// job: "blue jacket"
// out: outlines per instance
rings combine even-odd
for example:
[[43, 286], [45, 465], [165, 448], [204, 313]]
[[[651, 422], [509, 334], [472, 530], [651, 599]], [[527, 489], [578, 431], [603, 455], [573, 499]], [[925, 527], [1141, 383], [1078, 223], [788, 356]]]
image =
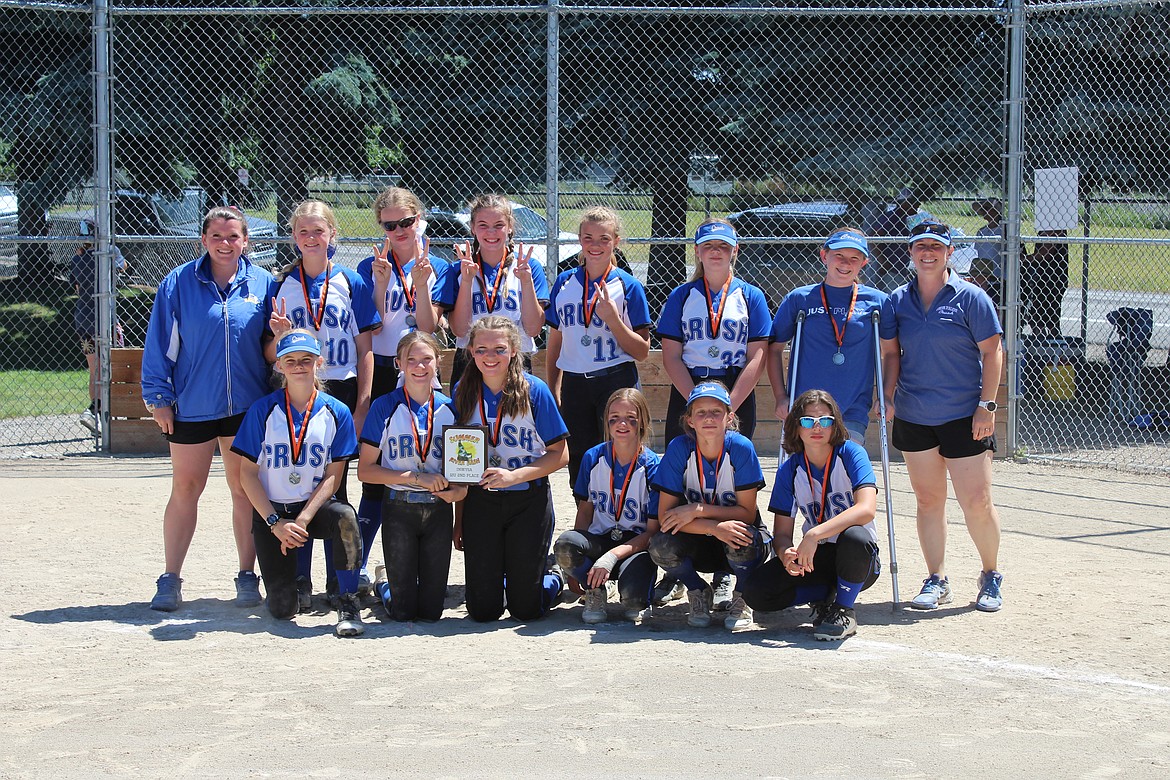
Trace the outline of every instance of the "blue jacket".
[[175, 419], [194, 422], [218, 419], [246, 412], [251, 404], [270, 391], [267, 366], [262, 345], [277, 283], [269, 272], [250, 263], [246, 256], [240, 258], [238, 272], [225, 293], [220, 291], [210, 274], [210, 259], [205, 256], [177, 267], [162, 281], [155, 297], [142, 360], [142, 393], [144, 401], [155, 406], [175, 404]]

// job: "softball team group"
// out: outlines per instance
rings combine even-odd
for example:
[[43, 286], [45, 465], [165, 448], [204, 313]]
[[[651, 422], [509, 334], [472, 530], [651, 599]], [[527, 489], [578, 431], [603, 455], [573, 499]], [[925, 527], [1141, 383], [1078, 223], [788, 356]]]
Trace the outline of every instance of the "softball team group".
[[[848, 227], [831, 234], [820, 249], [825, 281], [791, 291], [772, 318], [763, 291], [733, 276], [739, 241], [730, 223], [709, 218], [695, 232], [695, 275], [671, 293], [654, 324], [643, 285], [619, 266], [620, 220], [610, 208], [592, 207], [581, 214], [579, 263], [550, 282], [529, 249], [515, 243], [512, 205], [500, 195], [477, 196], [470, 205], [472, 241], [457, 247], [453, 264], [429, 254], [422, 203], [406, 189], [390, 188], [372, 207], [386, 240], [354, 270], [333, 264], [338, 223], [326, 203], [306, 200], [289, 219], [297, 260], [274, 277], [247, 259], [247, 219], [235, 209], [215, 208], [203, 219], [203, 257], [172, 270], [157, 292], [142, 363], [143, 400], [170, 444], [174, 480], [163, 520], [165, 567], [150, 608], [170, 612], [182, 606], [181, 569], [196, 527], [196, 509], [218, 444], [231, 492], [237, 553], [236, 604], [258, 606], [262, 578], [269, 612], [282, 620], [312, 609], [313, 539], [325, 541], [326, 594], [337, 611], [337, 636], [363, 634], [360, 598], [374, 592], [395, 621], [436, 621], [442, 616], [453, 547], [464, 552], [467, 614], [475, 621], [538, 619], [569, 589], [583, 596], [582, 620], [600, 624], [614, 598], [628, 621], [644, 621], [655, 606], [687, 594], [690, 626], [707, 627], [718, 610], [728, 630], [750, 627], [754, 612], [811, 604], [814, 637], [837, 641], [856, 633], [855, 601], [879, 576], [876, 479], [863, 445], [876, 391], [882, 395], [917, 498], [917, 523], [928, 575], [911, 607], [932, 610], [953, 598], [944, 563], [948, 477], [982, 561], [975, 608], [992, 612], [1002, 607], [998, 517], [991, 500], [991, 462], [1002, 334], [991, 299], [948, 267], [953, 243], [946, 225], [924, 222], [908, 238], [916, 276], [890, 296], [859, 282], [871, 254], [864, 233]], [[765, 371], [772, 382], [784, 451], [770, 491], [771, 529], [757, 510], [757, 492], [767, 485], [752, 439], [758, 413], [753, 389]], [[477, 485], [453, 484], [444, 476], [442, 430], [451, 425], [483, 426], [488, 438], [487, 465]], [[662, 339], [662, 365], [671, 381], [664, 455], [650, 451], [651, 413], [640, 388], [637, 362], [649, 354], [651, 326]], [[577, 506], [573, 528], [556, 538], [550, 476], [566, 465]], [[448, 327], [457, 342], [452, 377], [441, 377], [439, 332]], [[547, 324], [547, 382], [530, 373], [536, 338]], [[355, 508], [347, 486], [348, 462], [355, 459], [362, 492]], [[380, 530], [384, 564], [368, 577], [368, 556]], [[793, 365], [782, 362], [785, 344], [792, 345]]]

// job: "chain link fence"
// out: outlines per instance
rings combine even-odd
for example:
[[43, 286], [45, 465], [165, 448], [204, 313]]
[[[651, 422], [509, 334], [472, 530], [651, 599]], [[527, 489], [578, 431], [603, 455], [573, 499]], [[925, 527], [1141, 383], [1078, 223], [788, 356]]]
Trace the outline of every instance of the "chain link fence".
[[[550, 274], [573, 255], [577, 213], [588, 205], [609, 204], [623, 216], [630, 267], [647, 283], [654, 309], [689, 272], [687, 238], [706, 215], [728, 216], [745, 238], [737, 273], [763, 288], [774, 308], [789, 289], [821, 278], [815, 247], [834, 228], [848, 224], [893, 240], [870, 281], [887, 286], [908, 277], [899, 245], [909, 225], [930, 213], [970, 236], [957, 253], [961, 270], [999, 295], [1013, 359], [1010, 446], [1015, 454], [1168, 470], [1166, 368], [1170, 282], [1158, 259], [1170, 246], [1170, 199], [1167, 195], [1167, 3], [994, 4], [783, 2], [761, 7], [661, 3], [425, 3], [406, 8], [351, 0], [176, 9], [153, 2], [49, 4], [0, 0], [0, 35], [10, 56], [0, 68], [0, 385], [0, 454], [77, 452], [102, 446], [77, 421], [89, 400], [87, 368], [74, 322], [78, 298], [114, 302], [118, 327], [98, 328], [98, 344], [141, 345], [154, 287], [170, 268], [198, 253], [199, 217], [212, 204], [240, 205], [249, 214], [256, 261], [277, 266], [287, 257], [287, 216], [301, 199], [317, 196], [335, 205], [343, 238], [337, 261], [355, 266], [381, 232], [368, 206], [385, 185], [407, 185], [428, 204], [435, 249], [467, 234], [464, 205], [475, 192], [503, 191], [519, 205], [520, 239], [536, 244]], [[1062, 228], [1041, 228], [1048, 200], [1064, 208]], [[1111, 313], [1152, 310], [1149, 345], [1137, 350], [1147, 316]], [[81, 232], [92, 219], [99, 238], [92, 253]], [[102, 297], [96, 268], [108, 268], [109, 297]], [[102, 306], [80, 307], [78, 316], [95, 323]]]

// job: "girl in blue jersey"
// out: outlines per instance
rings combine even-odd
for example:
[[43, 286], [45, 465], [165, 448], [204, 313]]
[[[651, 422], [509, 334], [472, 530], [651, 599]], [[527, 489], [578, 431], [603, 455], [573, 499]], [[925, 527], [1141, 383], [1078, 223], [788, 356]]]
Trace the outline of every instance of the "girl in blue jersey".
[[549, 304], [549, 288], [544, 269], [540, 264], [531, 262], [532, 251], [513, 242], [516, 228], [511, 202], [502, 195], [480, 194], [469, 203], [472, 241], [455, 247], [456, 261], [448, 274], [446, 299], [454, 302], [449, 317], [458, 348], [452, 368], [451, 386], [458, 382], [468, 361], [463, 349], [468, 345], [471, 325], [485, 316], [502, 316], [510, 320], [521, 335], [521, 350], [526, 367], [530, 366], [530, 356], [536, 352], [535, 340], [544, 325], [544, 310]]
[[783, 422], [788, 415], [790, 379], [786, 374], [783, 357], [786, 345], [794, 339], [798, 315], [803, 312], [806, 318], [802, 326], [795, 385], [796, 396], [811, 388], [825, 389], [840, 401], [850, 438], [863, 447], [871, 409], [875, 403], [875, 377], [872, 312], [878, 311], [882, 362], [888, 415], [893, 415], [892, 393], [897, 374], [898, 345], [896, 320], [889, 298], [885, 293], [859, 283], [860, 272], [867, 264], [871, 253], [866, 236], [856, 228], [842, 228], [828, 237], [820, 249], [820, 258], [825, 267], [825, 280], [820, 283], [797, 288], [784, 297], [772, 324], [768, 373], [775, 397], [777, 418]]
[[616, 389], [640, 386], [636, 361], [648, 356], [650, 316], [644, 286], [630, 274], [617, 268], [614, 253], [620, 238], [621, 227], [617, 213], [605, 207], [594, 207], [583, 212], [579, 229], [582, 266], [562, 272], [554, 283], [546, 316], [549, 327], [546, 360], [548, 384], [562, 411], [569, 431], [569, 479], [572, 484], [579, 473], [584, 452], [601, 441], [605, 430], [603, 409]]
[[464, 551], [467, 613], [476, 621], [495, 621], [503, 614], [505, 591], [511, 617], [524, 621], [541, 618], [565, 585], [558, 575], [546, 574], [546, 560], [554, 524], [553, 506], [548, 475], [567, 464], [566, 428], [546, 383], [523, 370], [520, 333], [509, 319], [496, 315], [477, 320], [468, 333], [471, 360], [454, 392], [458, 424], [485, 425], [488, 433], [488, 466], [478, 484], [470, 487], [455, 520], [454, 546]]
[[266, 589], [268, 610], [277, 619], [290, 619], [300, 610], [296, 582], [296, 556], [289, 553], [305, 545], [310, 538], [332, 538], [340, 592], [336, 635], [343, 638], [364, 633], [356, 592], [362, 553], [357, 517], [351, 506], [335, 498], [346, 463], [358, 454], [352, 415], [344, 404], [318, 389], [317, 372], [323, 363], [320, 346], [312, 332], [296, 328], [280, 337], [276, 345], [276, 369], [286, 387], [260, 399], [248, 410], [232, 449], [243, 458], [240, 478], [253, 508], [252, 531]]
[[381, 511], [382, 543], [390, 600], [385, 604], [391, 619], [398, 621], [436, 621], [442, 616], [450, 563], [453, 522], [452, 503], [466, 497], [467, 487], [449, 484], [443, 474], [442, 428], [454, 424], [455, 414], [451, 399], [434, 389], [441, 349], [434, 336], [413, 330], [398, 342], [398, 359], [403, 378], [402, 386], [374, 401], [362, 432], [358, 474], [363, 483], [386, 486]]
[[724, 622], [729, 631], [750, 626], [753, 617], [741, 594], [743, 582], [768, 557], [768, 537], [756, 508], [756, 493], [765, 484], [757, 455], [751, 441], [735, 431], [736, 423], [727, 387], [714, 380], [697, 384], [689, 395], [683, 424], [686, 434], [671, 441], [660, 464], [652, 488], [659, 491], [659, 533], [652, 538], [649, 549], [653, 561], [686, 587], [690, 605], [689, 626], [704, 627], [710, 625], [713, 591], [697, 572], [733, 571], [737, 578], [732, 601]]
[[583, 622], [594, 624], [607, 620], [606, 605], [610, 583], [615, 583], [627, 619], [636, 621], [647, 616], [656, 568], [647, 551], [650, 540], [658, 530], [657, 514], [658, 494], [649, 488], [655, 478], [660, 457], [646, 446], [650, 433], [650, 413], [645, 397], [638, 389], [622, 388], [612, 394], [605, 408], [606, 440], [585, 453], [574, 490], [578, 502], [574, 529], [561, 534], [554, 546], [558, 564], [568, 574], [587, 588]]
[[265, 328], [275, 284], [269, 272], [252, 265], [245, 254], [248, 232], [246, 217], [236, 209], [214, 208], [203, 219], [201, 242], [206, 251], [202, 257], [172, 270], [161, 283], [155, 296], [142, 359], [142, 398], [169, 443], [173, 470], [171, 492], [164, 514], [165, 573], [157, 580], [157, 591], [150, 605], [155, 610], [174, 611], [182, 604], [180, 572], [196, 528], [198, 500], [205, 487], [213, 456], [218, 443], [232, 499], [232, 517], [239, 567], [236, 583], [236, 604], [253, 607], [261, 602], [258, 579], [254, 572], [255, 550], [251, 534], [251, 506], [240, 484], [240, 458], [231, 451], [232, 440], [249, 406], [268, 391], [268, 368], [264, 356]]
[[[324, 364], [320, 373], [326, 392], [343, 402], [353, 414], [356, 425], [360, 427], [369, 409], [373, 372], [372, 333], [381, 323], [371, 292], [357, 271], [332, 263], [338, 231], [336, 218], [331, 208], [321, 201], [307, 200], [298, 205], [290, 217], [289, 224], [298, 258], [279, 278], [270, 326], [277, 339], [293, 327], [308, 329], [321, 341]], [[298, 550], [301, 606], [307, 612], [311, 601], [311, 565], [313, 545], [311, 541]], [[331, 542], [325, 544], [327, 567], [327, 591], [334, 594]], [[347, 470], [343, 469], [341, 484], [336, 492], [340, 501], [347, 502]], [[361, 519], [375, 531], [381, 519], [375, 515]]]
[[680, 419], [686, 406], [686, 399], [697, 382], [715, 377], [729, 388], [733, 408], [739, 421], [739, 432], [750, 439], [753, 435], [756, 421], [755, 387], [765, 368], [771, 317], [763, 291], [734, 277], [733, 270], [739, 243], [733, 227], [723, 219], [708, 219], [699, 226], [695, 235], [695, 271], [690, 281], [672, 291], [663, 307], [656, 329], [662, 340], [662, 364], [672, 382], [667, 415], [665, 441], [669, 442], [682, 433]]
[[[371, 345], [373, 364], [371, 399], [376, 399], [395, 390], [400, 378], [396, 356], [400, 340], [414, 331], [430, 334], [437, 332], [443, 312], [448, 263], [441, 258], [428, 255], [429, 244], [423, 235], [426, 225], [422, 204], [410, 190], [392, 186], [380, 193], [373, 203], [374, 218], [386, 234], [382, 247], [374, 247], [374, 255], [363, 260], [357, 265], [357, 272], [372, 293], [374, 305], [382, 321], [381, 326], [372, 331]], [[357, 509], [362, 522], [364, 552], [367, 560], [379, 529], [384, 487], [381, 483], [362, 480], [362, 497]]]
[[[744, 586], [744, 600], [755, 610], [777, 611], [793, 605], [814, 604], [814, 638], [827, 641], [841, 640], [856, 633], [855, 602], [860, 592], [875, 584], [881, 570], [874, 518], [877, 504], [876, 479], [866, 451], [849, 437], [840, 408], [831, 395], [821, 390], [808, 390], [797, 398], [784, 426], [783, 447], [790, 456], [779, 467], [768, 508], [774, 513], [774, 546], [777, 556], [757, 569]], [[794, 543], [794, 522], [798, 511], [804, 516], [800, 545]]]

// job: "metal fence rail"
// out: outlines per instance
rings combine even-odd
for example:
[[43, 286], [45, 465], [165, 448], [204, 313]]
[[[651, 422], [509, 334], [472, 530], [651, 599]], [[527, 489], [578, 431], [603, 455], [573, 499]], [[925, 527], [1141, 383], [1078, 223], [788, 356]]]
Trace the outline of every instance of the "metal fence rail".
[[[553, 3], [432, 2], [226, 3], [220, 6], [172, 8], [151, 0], [48, 3], [0, 0], [0, 44], [8, 55], [0, 61], [0, 228], [0, 456], [88, 451], [106, 444], [77, 424], [89, 400], [87, 364], [77, 330], [92, 330], [99, 358], [116, 342], [141, 344], [154, 288], [168, 270], [199, 253], [197, 219], [209, 204], [240, 204], [254, 221], [255, 258], [272, 265], [287, 257], [287, 216], [306, 196], [330, 200], [342, 223], [340, 262], [355, 265], [380, 233], [368, 205], [391, 182], [414, 189], [441, 224], [459, 226], [459, 212], [473, 193], [500, 190], [528, 208], [525, 241], [541, 243], [549, 270], [566, 259], [581, 208], [610, 204], [625, 220], [627, 257], [657, 303], [688, 273], [687, 237], [706, 215], [730, 216], [745, 239], [737, 274], [763, 287], [774, 307], [789, 289], [818, 278], [817, 244], [833, 228], [849, 223], [895, 241], [928, 213], [969, 235], [963, 270], [999, 293], [1012, 361], [1009, 442], [1013, 454], [1168, 471], [1170, 304], [1170, 201], [1167, 164], [1170, 4], [1163, 2], [783, 2], [761, 5], [593, 0]], [[1152, 311], [1148, 344], [1129, 322], [1123, 310]], [[997, 200], [1003, 218], [991, 230], [973, 203]], [[108, 383], [109, 360], [93, 359], [97, 390]], [[1048, 210], [1064, 202], [1064, 222], [1053, 223]], [[999, 249], [975, 262], [980, 246]]]

